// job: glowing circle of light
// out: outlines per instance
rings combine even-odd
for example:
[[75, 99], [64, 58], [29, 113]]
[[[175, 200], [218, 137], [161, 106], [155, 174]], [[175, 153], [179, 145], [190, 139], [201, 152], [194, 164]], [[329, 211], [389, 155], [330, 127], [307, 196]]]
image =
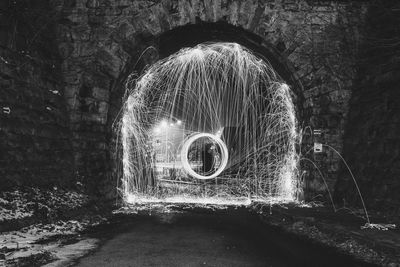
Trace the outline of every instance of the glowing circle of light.
[[[188, 138], [184, 143], [181, 150], [181, 157], [182, 165], [185, 171], [191, 176], [195, 178], [205, 180], [214, 178], [221, 174], [227, 165], [228, 161], [228, 150], [226, 144], [217, 136], [213, 134], [207, 133], [196, 133]], [[190, 165], [187, 157], [189, 150], [190, 146], [198, 139], [203, 137], [207, 137], [211, 139], [218, 144], [221, 149], [221, 163], [217, 170], [212, 174], [208, 176], [204, 176], [197, 173], [192, 169]]]

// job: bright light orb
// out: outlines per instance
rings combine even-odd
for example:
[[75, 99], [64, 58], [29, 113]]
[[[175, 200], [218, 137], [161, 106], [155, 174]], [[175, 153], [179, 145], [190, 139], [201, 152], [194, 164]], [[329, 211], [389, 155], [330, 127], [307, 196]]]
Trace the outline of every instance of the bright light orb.
[[169, 125], [168, 124], [166, 120], [161, 121], [161, 125], [160, 123], [161, 127], [165, 128]]
[[[181, 153], [181, 157], [182, 165], [185, 171], [191, 176], [198, 179], [205, 180], [214, 178], [221, 174], [227, 165], [228, 161], [228, 150], [226, 144], [217, 136], [213, 134], [207, 133], [196, 133], [189, 137], [184, 143], [182, 147]], [[191, 167], [188, 160], [188, 154], [190, 146], [198, 139], [203, 137], [207, 137], [211, 139], [220, 147], [221, 151], [221, 163], [217, 170], [213, 174], [206, 176], [201, 175], [195, 172]]]

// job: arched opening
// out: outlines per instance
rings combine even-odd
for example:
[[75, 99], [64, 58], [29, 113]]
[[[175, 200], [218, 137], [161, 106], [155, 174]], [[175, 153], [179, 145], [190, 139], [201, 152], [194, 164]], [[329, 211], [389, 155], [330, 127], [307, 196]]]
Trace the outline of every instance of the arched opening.
[[289, 87], [275, 71], [268, 61], [257, 56], [243, 46], [236, 43], [216, 42], [200, 44], [194, 47], [183, 49], [153, 64], [136, 82], [133, 88], [128, 88], [129, 93], [123, 109], [121, 133], [123, 149], [123, 181], [124, 195], [128, 201], [158, 200], [173, 201], [215, 201], [252, 199], [263, 200], [293, 201], [296, 195], [298, 158], [296, 152], [296, 145], [299, 141], [295, 108]]
[[[116, 81], [113, 86], [110, 102], [110, 108], [108, 112], [108, 122], [113, 124], [109, 129], [114, 129], [110, 136], [110, 143], [116, 153], [110, 155], [113, 166], [110, 170], [110, 177], [115, 177], [119, 181], [117, 187], [122, 189], [123, 173], [123, 157], [122, 153], [123, 149], [121, 144], [120, 131], [122, 111], [121, 108], [129, 95], [127, 88], [133, 89], [140, 76], [144, 74], [147, 69], [158, 61], [164, 59], [183, 48], [188, 47], [193, 47], [201, 43], [214, 42], [212, 43], [225, 42], [233, 42], [238, 44], [248, 50], [256, 57], [264, 62], [268, 62], [281, 82], [283, 82], [289, 86], [289, 92], [293, 105], [296, 120], [299, 126], [303, 126], [308, 116], [303, 109], [304, 98], [302, 86], [295, 74], [295, 72], [285, 57], [272, 45], [266, 42], [259, 36], [242, 28], [231, 25], [225, 22], [209, 23], [202, 22], [197, 24], [190, 24], [172, 29], [157, 36], [142, 34], [135, 39], [129, 49], [133, 54], [126, 64], [119, 77]], [[302, 199], [303, 193], [303, 185], [301, 181], [297, 181], [300, 183], [295, 186], [297, 196]]]
[[292, 97], [295, 102], [299, 101], [299, 105], [295, 104], [299, 114], [302, 114], [300, 102], [303, 101], [302, 86], [294, 75], [294, 71], [280, 51], [279, 47], [275, 47], [267, 42], [260, 36], [252, 32], [246, 30], [240, 27], [234, 26], [226, 22], [220, 21], [215, 23], [201, 22], [197, 24], [190, 24], [172, 29], [159, 35], [152, 44], [157, 50], [159, 59], [167, 57], [185, 47], [193, 47], [201, 43], [210, 42], [235, 42], [245, 47], [258, 57], [268, 62], [274, 70], [290, 87], [293, 93]]

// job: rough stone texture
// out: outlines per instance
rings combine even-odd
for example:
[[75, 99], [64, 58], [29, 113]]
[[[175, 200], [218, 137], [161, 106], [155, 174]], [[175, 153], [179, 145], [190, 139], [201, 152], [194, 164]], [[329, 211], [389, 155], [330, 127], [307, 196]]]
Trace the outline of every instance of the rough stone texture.
[[2, 12], [0, 20], [0, 144], [0, 191], [13, 187], [23, 185], [44, 186], [61, 185], [65, 186], [70, 184], [73, 177], [73, 160], [71, 149], [69, 125], [62, 91], [63, 87], [60, 76], [60, 61], [54, 39], [54, 24], [48, 24], [48, 17], [54, 13], [47, 13], [50, 7], [46, 1], [4, 1], [0, 4]]
[[[346, 133], [344, 152], [350, 166], [358, 182], [368, 208], [387, 212], [391, 212], [399, 218], [400, 196], [400, 93], [399, 89], [400, 77], [400, 4], [396, 1], [386, 1], [382, 3], [372, 5], [368, 12], [368, 23], [365, 28], [365, 42], [360, 54], [359, 65], [359, 72], [350, 104], [351, 108]], [[340, 202], [345, 201], [351, 205], [361, 205], [360, 199], [351, 176], [344, 168], [341, 177], [337, 185], [337, 197]]]
[[[116, 174], [108, 171], [113, 158], [109, 151], [115, 149], [113, 141], [112, 124], [121, 106], [121, 100], [124, 94], [124, 83], [130, 73], [139, 71], [148, 63], [154, 62], [160, 55], [159, 50], [163, 49], [163, 43], [157, 43], [158, 37], [171, 30], [188, 24], [215, 23], [224, 23], [259, 36], [261, 45], [277, 52], [299, 82], [295, 89], [304, 97], [302, 115], [299, 119], [302, 127], [308, 126], [323, 129], [325, 133], [322, 140], [341, 151], [343, 139], [344, 125], [348, 111], [348, 104], [355, 75], [355, 60], [359, 39], [359, 29], [362, 25], [367, 3], [363, 1], [295, 1], [291, 0], [247, 1], [112, 1], [70, 1], [63, 6], [63, 16], [59, 24], [59, 49], [64, 60], [62, 66], [64, 80], [66, 85], [64, 91], [70, 115], [76, 166], [80, 175], [87, 177], [97, 185], [105, 174], [114, 186], [117, 182]], [[316, 159], [318, 166], [322, 169], [331, 191], [336, 181], [340, 158], [330, 151], [326, 151]], [[326, 192], [325, 186], [317, 171], [304, 163], [303, 169], [308, 169], [305, 185], [310, 198], [316, 193]], [[216, 33], [208, 39], [217, 41], [221, 37]], [[152, 44], [156, 49], [144, 50]], [[310, 137], [306, 142], [312, 142]]]
[[[95, 0], [52, 1], [48, 17], [53, 19], [51, 25], [57, 28], [56, 41], [61, 61], [61, 75], [44, 89], [62, 85], [63, 96], [67, 106], [69, 125], [72, 137], [71, 148], [74, 156], [73, 165], [78, 179], [85, 181], [89, 188], [108, 188], [106, 193], [114, 193], [120, 176], [114, 165], [115, 161], [116, 137], [115, 128], [125, 91], [125, 82], [131, 73], [138, 75], [149, 64], [171, 52], [163, 42], [163, 36], [186, 25], [196, 25], [202, 28], [207, 22], [237, 29], [238, 34], [224, 35], [217, 31], [213, 32], [205, 40], [218, 40], [242, 42], [268, 52], [267, 60], [279, 62], [294, 78], [287, 82], [292, 86], [298, 111], [300, 126], [304, 132], [304, 153], [310, 148], [309, 144], [314, 142], [309, 129], [322, 129], [324, 133], [320, 140], [342, 152], [344, 127], [348, 115], [349, 103], [356, 74], [356, 59], [360, 40], [360, 31], [364, 26], [364, 18], [369, 1], [338, 1], [275, 0], [259, 1], [215, 1], [203, 0], [181, 1], [144, 1], [122, 0], [115, 1]], [[337, 181], [341, 159], [328, 148], [324, 153], [314, 156], [310, 153], [305, 156], [313, 159], [321, 170], [331, 191]], [[326, 187], [317, 170], [304, 160], [302, 166], [306, 198], [311, 199], [318, 194], [326, 194]], [[68, 144], [67, 140], [60, 132], [56, 138]], [[44, 61], [52, 58], [47, 55], [39, 58]], [[63, 134], [67, 134], [68, 130], [63, 128]], [[43, 72], [47, 69], [37, 68]]]

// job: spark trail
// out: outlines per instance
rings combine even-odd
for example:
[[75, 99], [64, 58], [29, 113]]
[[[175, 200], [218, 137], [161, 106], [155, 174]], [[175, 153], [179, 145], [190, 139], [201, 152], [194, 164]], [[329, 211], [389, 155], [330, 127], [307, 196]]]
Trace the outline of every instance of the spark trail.
[[[137, 81], [134, 88], [127, 88], [129, 93], [123, 108], [121, 124], [121, 133], [123, 149], [123, 189], [126, 196], [159, 198], [174, 197], [231, 197], [273, 198], [290, 201], [294, 199], [297, 175], [298, 156], [295, 150], [295, 145], [298, 140], [295, 112], [289, 88], [278, 76], [267, 62], [255, 56], [248, 50], [236, 43], [205, 43], [192, 48], [183, 49], [151, 66]], [[190, 176], [182, 167], [179, 150], [187, 136], [194, 133], [205, 133], [217, 135], [226, 143], [229, 153], [229, 159], [222, 173], [208, 183]], [[158, 140], [153, 131], [158, 125], [176, 121], [183, 122], [177, 131], [162, 129]], [[154, 157], [157, 149], [166, 155], [162, 159]], [[177, 137], [180, 144], [176, 149], [169, 148]], [[212, 189], [205, 193], [204, 187], [212, 185]], [[161, 171], [171, 169], [167, 175]]]

